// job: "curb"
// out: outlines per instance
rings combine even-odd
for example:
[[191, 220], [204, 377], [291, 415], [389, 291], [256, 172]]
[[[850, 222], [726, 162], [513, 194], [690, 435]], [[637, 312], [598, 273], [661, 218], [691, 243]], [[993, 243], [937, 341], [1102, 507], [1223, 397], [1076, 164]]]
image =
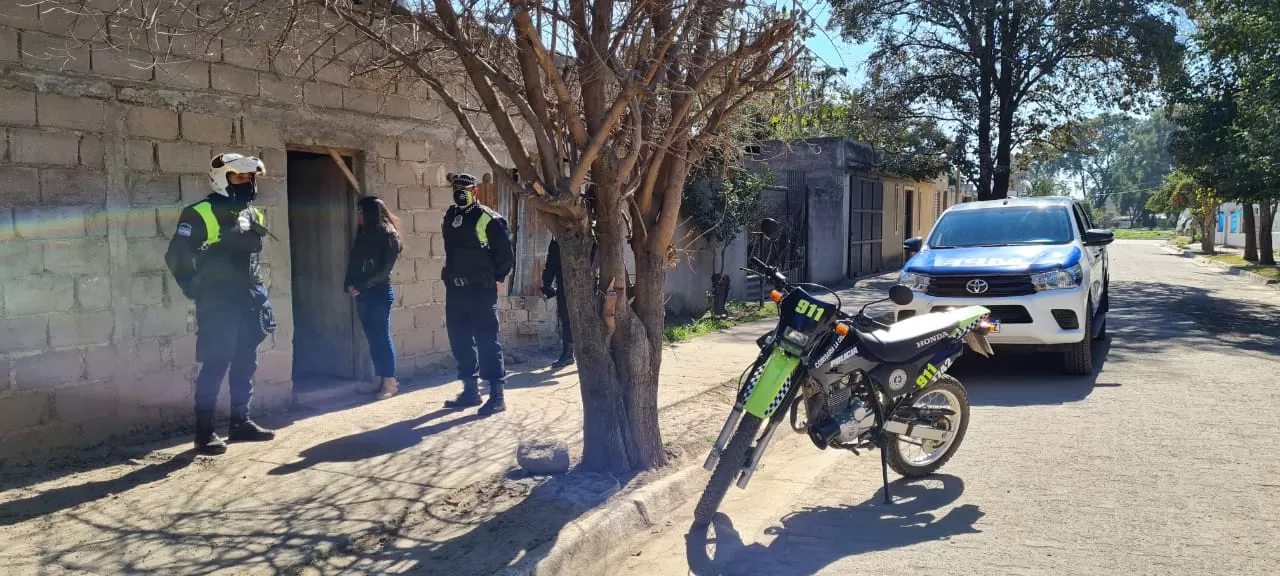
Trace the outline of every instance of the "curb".
[[668, 515], [703, 488], [706, 478], [701, 467], [691, 465], [606, 503], [592, 513], [570, 523], [563, 528], [556, 540], [532, 552], [517, 564], [495, 573], [504, 576], [533, 576], [598, 573], [597, 568], [625, 550], [617, 544], [627, 539], [635, 532], [663, 523]]
[[1171, 254], [1180, 256], [1184, 258], [1189, 258], [1212, 267], [1229, 274], [1242, 276], [1254, 283], [1280, 290], [1280, 280], [1272, 279], [1247, 270], [1242, 269], [1236, 266], [1221, 263], [1187, 250], [1166, 244], [1161, 248]]

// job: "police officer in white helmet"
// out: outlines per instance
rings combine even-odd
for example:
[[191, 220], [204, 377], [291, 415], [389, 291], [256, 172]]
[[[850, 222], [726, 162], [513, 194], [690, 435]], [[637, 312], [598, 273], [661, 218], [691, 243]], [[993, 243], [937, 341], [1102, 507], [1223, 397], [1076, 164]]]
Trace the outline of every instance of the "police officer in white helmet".
[[225, 453], [227, 445], [215, 432], [214, 418], [218, 393], [223, 378], [228, 376], [231, 415], [229, 441], [264, 441], [274, 439], [274, 432], [260, 427], [249, 418], [258, 348], [267, 335], [275, 331], [276, 322], [261, 275], [260, 260], [264, 236], [268, 234], [262, 212], [251, 205], [257, 194], [257, 177], [265, 175], [265, 164], [255, 157], [226, 152], [211, 159], [209, 178], [212, 191], [205, 199], [184, 208], [166, 254], [165, 261], [184, 295], [196, 303], [197, 342], [196, 361], [201, 363], [195, 391], [196, 434], [195, 443], [197, 452], [212, 455]]

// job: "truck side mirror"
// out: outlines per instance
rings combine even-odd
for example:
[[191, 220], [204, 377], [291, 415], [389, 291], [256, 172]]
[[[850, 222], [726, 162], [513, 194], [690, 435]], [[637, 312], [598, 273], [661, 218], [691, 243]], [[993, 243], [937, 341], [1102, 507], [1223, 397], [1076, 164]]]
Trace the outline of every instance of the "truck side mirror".
[[914, 237], [904, 240], [903, 244], [904, 250], [911, 253], [920, 252], [922, 245], [922, 237]]

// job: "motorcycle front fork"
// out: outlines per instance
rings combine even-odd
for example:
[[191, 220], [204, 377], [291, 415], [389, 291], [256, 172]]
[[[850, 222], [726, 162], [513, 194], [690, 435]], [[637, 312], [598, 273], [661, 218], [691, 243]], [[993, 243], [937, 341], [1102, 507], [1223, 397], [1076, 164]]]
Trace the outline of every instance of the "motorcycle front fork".
[[[762, 433], [749, 453], [736, 484], [741, 489], [745, 489], [754, 473], [761, 458], [771, 442], [783, 415], [788, 412], [796, 394], [795, 390], [797, 386], [788, 392], [788, 397], [771, 416]], [[729, 442], [743, 415], [744, 409], [743, 404], [736, 403], [725, 423], [713, 447], [704, 464], [704, 469], [712, 472], [718, 462], [721, 454]]]

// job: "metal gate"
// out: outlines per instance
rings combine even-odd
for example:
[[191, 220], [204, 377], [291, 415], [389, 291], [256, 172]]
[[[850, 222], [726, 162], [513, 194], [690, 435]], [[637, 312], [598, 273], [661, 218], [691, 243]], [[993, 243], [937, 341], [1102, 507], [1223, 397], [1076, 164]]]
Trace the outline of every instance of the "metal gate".
[[[777, 268], [792, 281], [803, 282], [808, 280], [808, 190], [804, 173], [799, 171], [788, 171], [787, 176], [787, 186], [783, 188], [773, 187], [762, 190], [760, 216], [776, 219], [781, 226], [781, 236], [775, 240], [768, 240], [760, 233], [758, 222], [752, 222], [748, 227], [748, 261], [753, 256]], [[747, 278], [747, 294], [757, 300], [763, 300], [771, 288], [762, 277], [752, 275]]]
[[850, 179], [848, 278], [858, 278], [884, 271], [883, 253], [884, 195], [884, 182], [864, 176], [853, 174]]

